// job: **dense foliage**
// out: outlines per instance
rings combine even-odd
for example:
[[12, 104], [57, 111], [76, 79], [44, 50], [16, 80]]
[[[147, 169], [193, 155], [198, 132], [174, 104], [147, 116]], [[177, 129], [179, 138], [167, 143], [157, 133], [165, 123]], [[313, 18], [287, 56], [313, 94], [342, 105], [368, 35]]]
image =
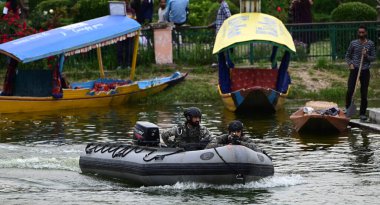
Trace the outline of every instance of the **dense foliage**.
[[[376, 0], [339, 0], [343, 3], [354, 2], [359, 2], [364, 3], [374, 8], [376, 8], [377, 2]], [[320, 0], [316, 0], [318, 1]]]
[[98, 1], [92, 0], [78, 0], [76, 4], [73, 6], [72, 10], [72, 14], [74, 18], [74, 21], [77, 22], [91, 19], [107, 15], [109, 14], [108, 1], [109, 0], [96, 0]]
[[332, 20], [335, 21], [339, 22], [346, 21], [372, 21], [376, 20], [377, 16], [377, 14], [376, 10], [372, 7], [366, 4], [359, 2], [348, 2], [350, 3], [345, 3], [341, 4], [336, 8], [332, 11], [331, 16]]
[[[192, 0], [190, 3], [189, 8], [190, 12], [189, 19], [188, 23], [191, 25], [198, 26], [203, 25], [207, 25], [211, 23], [216, 20], [217, 13], [219, 6], [220, 6], [218, 2], [214, 0]], [[226, 1], [229, 6], [231, 13], [234, 14], [239, 12], [239, 7], [232, 1], [226, 0], [228, 1]]]
[[314, 3], [312, 7], [313, 17], [314, 21], [317, 22], [326, 22], [331, 20], [331, 13], [339, 4], [340, 0], [316, 0], [318, 1], [314, 1]]
[[[37, 18], [46, 19], [42, 15], [42, 11], [47, 11], [51, 9], [58, 12], [57, 16], [59, 17], [59, 25], [63, 25], [75, 22], [82, 21], [106, 15], [108, 14], [108, 0], [29, 0], [29, 5], [31, 13], [32, 21], [42, 21]], [[338, 19], [351, 20], [374, 20], [373, 18], [377, 2], [374, 0], [315, 0], [312, 7], [314, 22], [324, 22]], [[193, 26], [203, 26], [209, 24], [215, 20], [217, 11], [219, 7], [218, 1], [214, 0], [191, 0], [189, 5], [190, 9], [190, 14], [188, 23]], [[284, 22], [287, 22], [290, 0], [261, 0], [261, 8], [262, 12], [275, 16]], [[349, 15], [338, 11], [333, 20], [331, 17], [332, 11], [340, 5], [344, 5], [348, 2], [361, 2], [369, 5], [372, 9], [368, 7], [364, 9], [360, 6], [354, 9], [354, 12]], [[239, 8], [240, 0], [226, 0], [233, 14], [239, 12]], [[154, 10], [153, 17], [157, 18], [158, 1], [154, 1]], [[38, 27], [43, 27], [41, 22], [34, 22], [32, 23]], [[156, 22], [155, 18], [152, 22]], [[1, 1], [0, 3], [0, 10], [1, 8]], [[359, 13], [356, 12], [357, 9]]]
[[288, 17], [289, 3], [291, 1], [277, 0], [262, 0], [261, 11], [263, 13], [265, 13], [276, 17], [280, 19], [281, 21], [286, 22], [287, 22]]

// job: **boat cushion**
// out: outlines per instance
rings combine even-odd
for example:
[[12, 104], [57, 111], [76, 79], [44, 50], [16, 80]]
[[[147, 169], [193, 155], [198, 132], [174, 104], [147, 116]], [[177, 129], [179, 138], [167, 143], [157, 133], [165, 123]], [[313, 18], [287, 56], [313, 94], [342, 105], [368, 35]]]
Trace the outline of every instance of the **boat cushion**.
[[107, 91], [111, 90], [116, 89], [117, 86], [121, 86], [126, 85], [131, 83], [131, 81], [125, 80], [115, 79], [99, 78], [101, 79], [97, 79], [94, 83], [93, 91]]
[[237, 68], [232, 68], [234, 69], [230, 69], [231, 73], [231, 89], [232, 91], [236, 91], [244, 88], [245, 89], [253, 87], [258, 87], [256, 86], [267, 88], [276, 89], [276, 85], [278, 73], [278, 69], [257, 69]]

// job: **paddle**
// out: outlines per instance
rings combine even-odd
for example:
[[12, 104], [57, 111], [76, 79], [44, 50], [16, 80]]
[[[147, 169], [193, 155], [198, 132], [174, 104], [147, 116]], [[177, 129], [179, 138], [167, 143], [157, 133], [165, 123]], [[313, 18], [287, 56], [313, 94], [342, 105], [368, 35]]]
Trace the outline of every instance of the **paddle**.
[[351, 102], [350, 106], [347, 108], [346, 112], [346, 116], [350, 118], [352, 116], [356, 114], [356, 106], [354, 102], [354, 97], [357, 86], [359, 80], [362, 67], [364, 55], [363, 56], [363, 52], [362, 52], [360, 64], [358, 72], [357, 77], [355, 84], [354, 91], [352, 95]]

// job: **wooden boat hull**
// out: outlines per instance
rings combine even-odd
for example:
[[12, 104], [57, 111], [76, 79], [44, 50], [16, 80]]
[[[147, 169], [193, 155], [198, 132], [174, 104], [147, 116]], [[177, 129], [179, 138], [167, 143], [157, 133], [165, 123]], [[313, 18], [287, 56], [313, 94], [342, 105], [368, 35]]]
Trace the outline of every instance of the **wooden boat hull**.
[[176, 85], [181, 82], [187, 77], [188, 73], [185, 73], [183, 74], [179, 77], [177, 79], [173, 80], [168, 83], [168, 87], [171, 87]]
[[181, 82], [187, 77], [188, 73], [181, 74], [177, 73], [180, 75], [177, 75], [173, 74], [173, 76], [177, 76], [175, 78], [171, 78], [171, 79], [164, 83], [162, 83], [159, 81], [157, 81], [157, 84], [153, 83], [153, 84], [146, 87], [143, 85], [140, 86], [138, 91], [131, 94], [130, 100], [128, 101], [134, 102], [132, 101], [137, 101], [150, 95], [152, 95], [160, 92], [169, 87], [170, 87], [174, 86], [180, 82]]
[[302, 109], [300, 109], [294, 113], [290, 116], [290, 120], [294, 123], [296, 131], [302, 133], [335, 133], [344, 132], [347, 128], [349, 122], [349, 118], [346, 117], [342, 111], [339, 111], [339, 114], [335, 116], [327, 115], [323, 115], [316, 113], [308, 114], [304, 114]]
[[221, 96], [224, 104], [227, 109], [231, 111], [242, 112], [266, 112], [273, 113], [282, 108], [284, 104], [287, 94], [280, 93], [270, 88], [256, 87], [245, 89], [243, 89], [229, 93], [224, 94], [220, 92], [220, 87], [218, 87], [220, 96]]
[[143, 89], [139, 89], [137, 92], [131, 93], [131, 96], [130, 101], [136, 101], [146, 97], [150, 95], [152, 95], [158, 93], [162, 91], [169, 86], [167, 85], [169, 84], [159, 84], [161, 85], [157, 85], [147, 88]]
[[10, 96], [0, 96], [0, 113], [12, 113], [27, 112], [46, 111], [66, 109], [74, 109], [96, 107], [116, 106], [127, 102], [129, 99], [132, 93], [140, 91], [136, 83], [124, 86], [118, 87], [115, 92], [111, 93], [103, 92], [96, 93], [92, 95], [89, 94], [91, 90], [89, 89], [63, 89], [63, 99], [55, 99], [52, 97], [32, 97]]
[[164, 81], [159, 81], [159, 79], [144, 80], [144, 82], [154, 81], [155, 82], [161, 82], [144, 88], [139, 87], [139, 81], [135, 83], [117, 87], [115, 90], [104, 92], [91, 92], [91, 89], [63, 89], [63, 98], [59, 99], [56, 99], [52, 97], [32, 97], [10, 96], [0, 96], [0, 113], [13, 113], [30, 112], [47, 111], [69, 109], [75, 109], [97, 107], [115, 106], [124, 104], [130, 101], [134, 101], [162, 91], [170, 85], [172, 79], [178, 82], [183, 80], [186, 77], [187, 73], [175, 78]]

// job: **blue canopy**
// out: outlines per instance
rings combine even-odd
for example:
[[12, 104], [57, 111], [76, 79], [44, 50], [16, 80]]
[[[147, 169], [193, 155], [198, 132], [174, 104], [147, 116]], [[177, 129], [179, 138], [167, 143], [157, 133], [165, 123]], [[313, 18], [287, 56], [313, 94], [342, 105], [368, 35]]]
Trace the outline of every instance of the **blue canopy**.
[[119, 16], [106, 16], [62, 27], [39, 33], [22, 38], [6, 43], [0, 44], [0, 52], [17, 60], [24, 63], [33, 61], [59, 54], [65, 54], [67, 55], [85, 52], [94, 48], [114, 43], [121, 40], [124, 40], [126, 36], [133, 36], [141, 26], [138, 22], [126, 16]]

